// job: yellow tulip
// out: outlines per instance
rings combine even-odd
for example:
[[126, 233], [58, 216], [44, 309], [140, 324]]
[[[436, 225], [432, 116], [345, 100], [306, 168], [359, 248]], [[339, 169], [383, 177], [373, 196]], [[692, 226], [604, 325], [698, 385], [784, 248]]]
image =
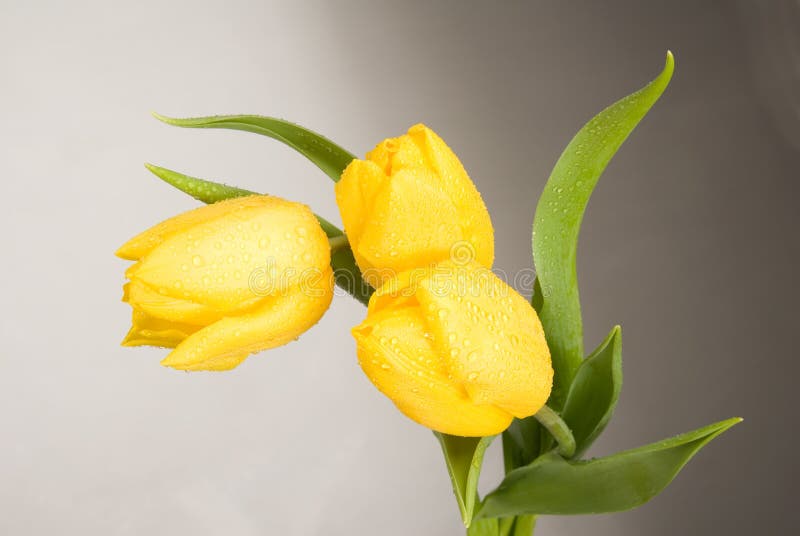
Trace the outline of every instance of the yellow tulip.
[[536, 313], [527, 301], [491, 272], [476, 261], [458, 262], [448, 260], [427, 268], [406, 271], [377, 289], [369, 302], [367, 319], [353, 330], [360, 365], [370, 379], [406, 416], [433, 430], [458, 436], [487, 436], [499, 433], [509, 426], [513, 417], [523, 418], [534, 414], [545, 404], [552, 386], [553, 370], [542, 326]]
[[407, 134], [381, 142], [367, 155], [366, 160], [354, 160], [346, 168], [335, 188], [337, 202], [354, 256], [366, 281], [376, 288], [402, 271], [431, 265], [449, 258], [454, 247], [463, 248], [459, 255], [471, 257], [485, 267], [491, 267], [494, 255], [493, 231], [489, 214], [477, 190], [457, 157], [438, 135], [420, 123], [410, 128]]
[[123, 300], [133, 307], [132, 327], [122, 344], [129, 346], [150, 345], [175, 349], [161, 362], [166, 366], [184, 370], [227, 370], [236, 367], [250, 354], [289, 343], [316, 323], [328, 308], [333, 294], [329, 241], [309, 207], [271, 196], [254, 195], [220, 202], [181, 214], [157, 225], [130, 240], [116, 252], [119, 257], [137, 262], [127, 269]]

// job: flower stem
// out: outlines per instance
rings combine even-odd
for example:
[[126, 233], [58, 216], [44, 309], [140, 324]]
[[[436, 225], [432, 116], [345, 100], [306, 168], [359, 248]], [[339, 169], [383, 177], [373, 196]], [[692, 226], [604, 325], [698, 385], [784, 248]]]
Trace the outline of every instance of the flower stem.
[[571, 431], [567, 425], [555, 411], [545, 404], [534, 416], [539, 423], [551, 434], [558, 444], [558, 451], [561, 456], [568, 459], [574, 455], [576, 448], [575, 441]]

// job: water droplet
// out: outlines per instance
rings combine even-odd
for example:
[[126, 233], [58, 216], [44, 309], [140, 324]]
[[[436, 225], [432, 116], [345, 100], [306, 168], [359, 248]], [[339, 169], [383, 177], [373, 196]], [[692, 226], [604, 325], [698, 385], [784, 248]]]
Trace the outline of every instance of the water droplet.
[[202, 266], [204, 263], [204, 259], [199, 255], [194, 255], [192, 258], [192, 264], [197, 267]]
[[268, 248], [270, 243], [269, 239], [267, 237], [263, 237], [259, 239], [258, 246], [259, 248], [264, 249]]
[[468, 376], [468, 380], [474, 382], [478, 377], [478, 373], [476, 372], [471, 372]]

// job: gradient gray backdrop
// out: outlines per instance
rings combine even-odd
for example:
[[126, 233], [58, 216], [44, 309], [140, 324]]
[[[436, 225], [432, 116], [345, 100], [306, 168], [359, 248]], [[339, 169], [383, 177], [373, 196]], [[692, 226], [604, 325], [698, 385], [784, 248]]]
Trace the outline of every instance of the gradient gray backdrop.
[[[587, 118], [658, 74], [668, 47], [676, 54], [677, 70], [669, 90], [611, 163], [586, 213], [579, 260], [587, 346], [593, 347], [616, 322], [624, 328], [625, 385], [615, 419], [592, 453], [605, 455], [739, 414], [746, 420], [698, 455], [665, 493], [635, 512], [602, 516], [542, 519], [537, 535], [738, 535], [795, 533], [798, 466], [793, 459], [797, 404], [793, 390], [799, 369], [795, 351], [797, 234], [799, 5], [795, 2], [558, 2], [513, 3], [153, 1], [46, 2], [1, 0], [0, 5], [0, 238], [2, 317], [0, 328], [0, 534], [452, 535], [462, 531], [439, 449], [430, 432], [405, 419], [361, 375], [347, 329], [361, 320], [365, 310], [348, 297], [338, 298], [320, 324], [295, 344], [251, 358], [237, 370], [222, 374], [184, 374], [159, 367], [164, 350], [119, 348], [130, 314], [119, 301], [125, 264], [111, 254], [129, 236], [196, 203], [157, 181], [141, 165], [145, 161], [306, 202], [338, 222], [330, 181], [303, 158], [271, 140], [240, 132], [175, 130], [150, 118], [150, 110], [178, 116], [254, 112], [288, 118], [324, 133], [357, 154], [423, 120], [456, 150], [484, 196], [497, 232], [497, 266], [509, 272], [530, 267], [530, 229], [535, 201], [561, 149]], [[480, 487], [493, 488], [501, 473], [497, 445], [490, 454]]]

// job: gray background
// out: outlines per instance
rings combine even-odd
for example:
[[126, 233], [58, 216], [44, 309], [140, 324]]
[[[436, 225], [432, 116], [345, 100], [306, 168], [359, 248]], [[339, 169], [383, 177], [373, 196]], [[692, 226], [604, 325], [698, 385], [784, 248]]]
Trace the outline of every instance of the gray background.
[[[183, 374], [158, 366], [163, 350], [119, 348], [130, 314], [119, 301], [125, 264], [111, 254], [125, 239], [160, 220], [196, 204], [147, 174], [143, 160], [305, 202], [339, 222], [329, 180], [301, 157], [271, 140], [237, 132], [175, 130], [149, 118], [150, 109], [175, 116], [254, 112], [284, 117], [321, 131], [358, 154], [420, 120], [435, 128], [457, 152], [485, 197], [497, 232], [497, 266], [509, 272], [530, 267], [530, 227], [535, 201], [561, 149], [588, 117], [657, 75], [668, 47], [677, 55], [677, 72], [666, 94], [609, 166], [586, 215], [579, 260], [588, 347], [594, 346], [615, 322], [624, 326], [626, 382], [615, 419], [592, 453], [605, 455], [739, 414], [746, 420], [698, 455], [665, 493], [639, 510], [618, 515], [542, 519], [537, 535], [791, 534], [796, 528], [798, 466], [792, 459], [797, 407], [791, 388], [799, 371], [791, 334], [796, 327], [797, 195], [800, 6], [795, 2], [687, 2], [377, 3], [165, 2], [2, 2], [0, 8], [0, 179], [4, 201], [0, 221], [2, 319], [0, 337], [0, 534], [313, 534], [448, 535], [462, 532], [438, 446], [429, 432], [405, 419], [372, 387], [358, 368], [348, 328], [362, 319], [363, 307], [340, 296], [320, 324], [294, 344], [250, 359], [231, 374]], [[492, 449], [480, 487], [490, 489], [500, 476], [499, 450]]]

